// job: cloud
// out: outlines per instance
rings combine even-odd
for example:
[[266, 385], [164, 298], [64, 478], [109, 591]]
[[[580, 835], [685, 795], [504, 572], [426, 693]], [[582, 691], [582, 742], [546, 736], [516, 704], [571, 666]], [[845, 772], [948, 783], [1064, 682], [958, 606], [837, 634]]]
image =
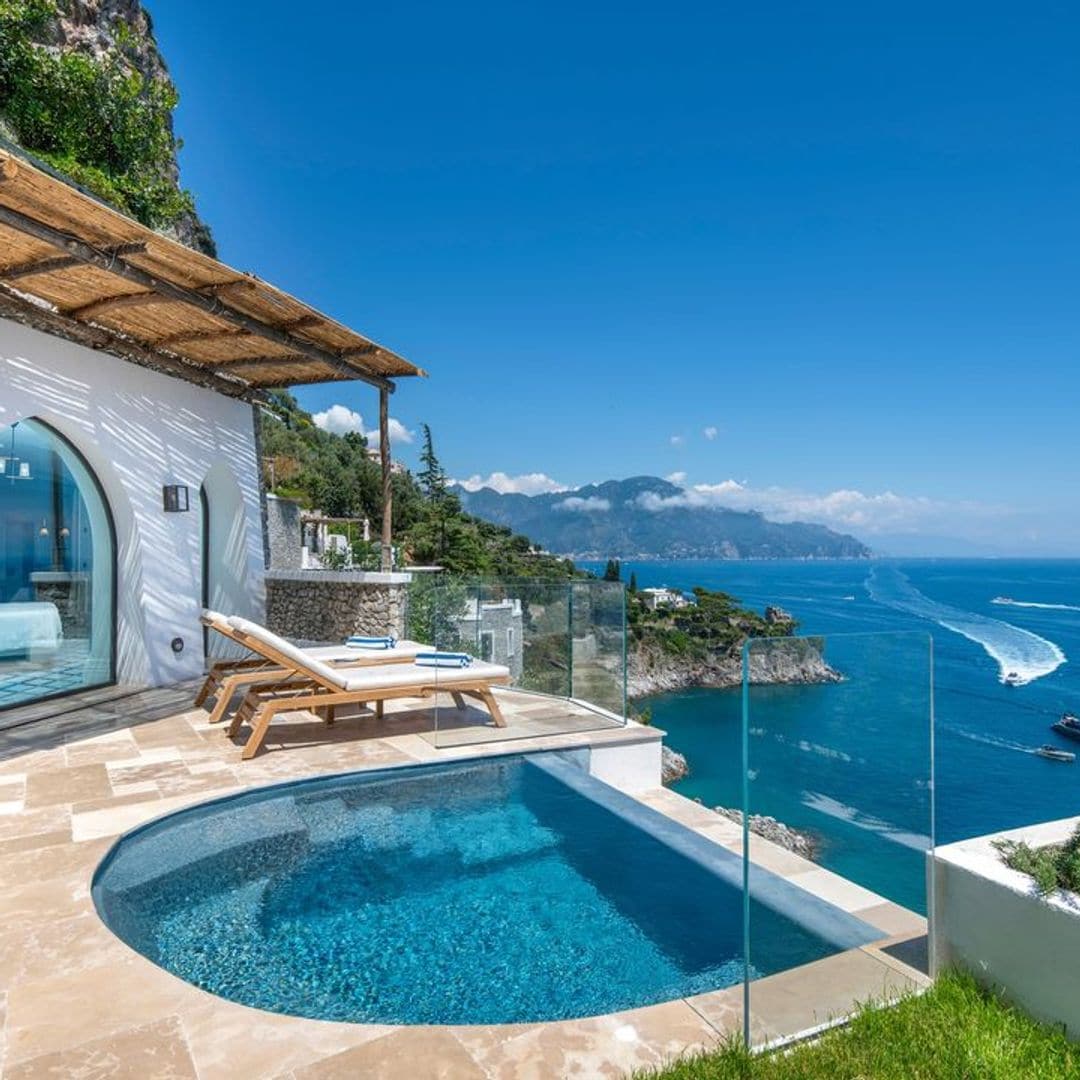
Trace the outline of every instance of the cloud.
[[668, 482], [678, 486], [683, 486], [687, 478], [687, 473], [684, 471], [676, 471], [667, 475], [665, 478]]
[[717, 438], [719, 431], [717, 427], [712, 425], [704, 427], [703, 432], [704, 438], [709, 441], [713, 441]]
[[669, 441], [671, 446], [676, 447], [684, 446], [686, 440], [684, 436], [677, 434], [670, 435]]
[[[342, 435], [352, 432], [360, 433], [366, 437], [370, 446], [375, 447], [379, 446], [379, 431], [366, 429], [361, 414], [341, 404], [333, 404], [326, 410], [313, 414], [312, 420], [318, 428], [334, 434]], [[414, 442], [414, 433], [406, 428], [398, 419], [390, 417], [388, 426], [391, 444], [408, 444]]]
[[340, 435], [351, 432], [363, 433], [362, 415], [341, 404], [334, 404], [328, 409], [322, 412], [315, 413], [312, 418], [316, 426], [331, 433]]
[[463, 480], [452, 481], [468, 491], [475, 492], [485, 487], [490, 488], [501, 494], [515, 493], [529, 495], [561, 492], [569, 489], [544, 473], [533, 473], [511, 476], [503, 472], [496, 471], [485, 477], [475, 474]]
[[611, 509], [611, 504], [608, 499], [597, 496], [581, 497], [573, 496], [554, 504], [553, 509], [557, 511], [593, 513], [606, 512]]
[[956, 522], [974, 517], [996, 516], [1006, 512], [1003, 508], [968, 502], [948, 502], [921, 496], [903, 495], [888, 491], [868, 494], [854, 489], [839, 489], [821, 494], [805, 492], [774, 486], [756, 489], [746, 482], [730, 479], [714, 484], [697, 484], [676, 495], [664, 496], [648, 491], [638, 497], [637, 504], [646, 511], [657, 512], [673, 509], [696, 509], [723, 508], [746, 511], [757, 511], [778, 522], [802, 521], [819, 523], [838, 529], [870, 536], [879, 533], [912, 532], [955, 527]]

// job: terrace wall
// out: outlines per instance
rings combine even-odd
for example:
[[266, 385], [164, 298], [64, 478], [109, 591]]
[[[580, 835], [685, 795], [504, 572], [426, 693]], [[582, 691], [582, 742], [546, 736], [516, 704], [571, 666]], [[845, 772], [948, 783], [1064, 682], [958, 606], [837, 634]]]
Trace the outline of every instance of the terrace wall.
[[266, 576], [266, 615], [268, 628], [284, 637], [311, 642], [342, 642], [351, 634], [404, 636], [406, 590], [412, 575], [401, 573], [381, 573], [354, 571], [320, 571], [270, 570]]

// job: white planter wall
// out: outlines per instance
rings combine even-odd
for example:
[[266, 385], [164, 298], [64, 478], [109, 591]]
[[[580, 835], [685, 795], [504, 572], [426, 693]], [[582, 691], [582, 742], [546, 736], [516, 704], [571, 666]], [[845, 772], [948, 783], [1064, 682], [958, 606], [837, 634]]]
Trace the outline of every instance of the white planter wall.
[[1035, 847], [1064, 841], [1080, 822], [1080, 818], [1069, 818], [940, 846], [932, 854], [935, 909], [930, 923], [936, 972], [958, 967], [970, 972], [983, 984], [997, 990], [1035, 1018], [1064, 1026], [1068, 1037], [1080, 1040], [1080, 896], [1062, 892], [1040, 898], [1030, 877], [1007, 868], [992, 843], [1000, 839], [1023, 841]]
[[[59, 431], [82, 453], [96, 474], [109, 502], [117, 532], [117, 680], [125, 683], [157, 685], [195, 676], [203, 669], [202, 629], [199, 622], [202, 588], [200, 485], [209, 478], [208, 491], [221, 500], [214, 522], [214, 601], [233, 612], [261, 620], [264, 606], [264, 566], [258, 470], [250, 405], [8, 321], [0, 321], [0, 428], [22, 419], [37, 418]], [[185, 514], [162, 511], [162, 486], [181, 483], [190, 489], [191, 510]], [[184, 651], [177, 656], [169, 645], [176, 636], [184, 639]]]

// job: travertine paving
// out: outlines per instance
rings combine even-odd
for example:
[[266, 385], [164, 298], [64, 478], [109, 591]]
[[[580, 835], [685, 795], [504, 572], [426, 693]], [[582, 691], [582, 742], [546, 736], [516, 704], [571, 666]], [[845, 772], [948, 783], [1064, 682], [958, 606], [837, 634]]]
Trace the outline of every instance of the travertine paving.
[[[312, 775], [489, 754], [657, 739], [662, 733], [636, 726], [622, 727], [580, 706], [507, 691], [499, 694], [509, 726], [496, 739], [480, 709], [463, 716], [449, 707], [437, 733], [429, 710], [397, 705], [378, 721], [372, 715], [340, 719], [329, 733], [313, 717], [272, 728], [265, 754], [241, 763], [238, 748], [191, 706], [192, 686], [121, 695], [98, 695], [87, 709], [56, 703], [54, 717], [0, 732], [0, 1072], [5, 1077], [163, 1077], [401, 1077], [406, 1078], [611, 1076], [713, 1044], [742, 1024], [742, 988], [579, 1021], [487, 1027], [401, 1027], [332, 1023], [275, 1015], [225, 1001], [190, 986], [131, 951], [100, 923], [89, 896], [90, 879], [98, 862], [120, 833], [172, 810], [248, 787]], [[881, 929], [883, 941], [753, 983], [752, 1027], [761, 1040], [791, 1034], [850, 1011], [853, 1001], [892, 996], [922, 985], [924, 978], [877, 947], [925, 932], [923, 920], [812, 864], [755, 839], [752, 858]], [[671, 792], [657, 788], [641, 800], [734, 851], [742, 844], [738, 826]]]

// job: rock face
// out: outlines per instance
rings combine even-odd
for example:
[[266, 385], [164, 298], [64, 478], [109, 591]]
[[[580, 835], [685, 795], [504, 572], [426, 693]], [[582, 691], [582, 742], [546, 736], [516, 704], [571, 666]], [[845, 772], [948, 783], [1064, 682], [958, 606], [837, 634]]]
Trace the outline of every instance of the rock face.
[[[816, 856], [818, 845], [814, 837], [806, 833], [799, 832], [770, 816], [750, 814], [749, 827], [751, 832], [794, 853], [812, 861]], [[744, 822], [741, 810], [715, 806], [715, 811], [740, 825]]]
[[[716, 654], [703, 660], [676, 656], [658, 649], [639, 647], [629, 651], [627, 678], [628, 695], [633, 698], [692, 687], [729, 688], [742, 685], [742, 654]], [[750, 677], [753, 684], [800, 684], [839, 682], [842, 676], [825, 662], [819, 644], [810, 638], [776, 638], [752, 647], [750, 654]]]
[[[47, 47], [53, 50], [75, 50], [100, 60], [105, 54], [120, 52], [132, 67], [148, 80], [171, 82], [166, 65], [157, 45], [150, 17], [138, 0], [56, 0], [56, 15], [47, 32]], [[184, 213], [165, 233], [190, 247], [210, 255], [217, 254], [209, 227], [193, 213]], [[179, 169], [175, 157], [167, 169], [169, 180], [179, 188]], [[123, 47], [117, 42], [122, 34]]]
[[662, 746], [662, 783], [665, 785], [673, 783], [689, 775], [689, 766], [684, 755], [675, 751], [666, 745]]

